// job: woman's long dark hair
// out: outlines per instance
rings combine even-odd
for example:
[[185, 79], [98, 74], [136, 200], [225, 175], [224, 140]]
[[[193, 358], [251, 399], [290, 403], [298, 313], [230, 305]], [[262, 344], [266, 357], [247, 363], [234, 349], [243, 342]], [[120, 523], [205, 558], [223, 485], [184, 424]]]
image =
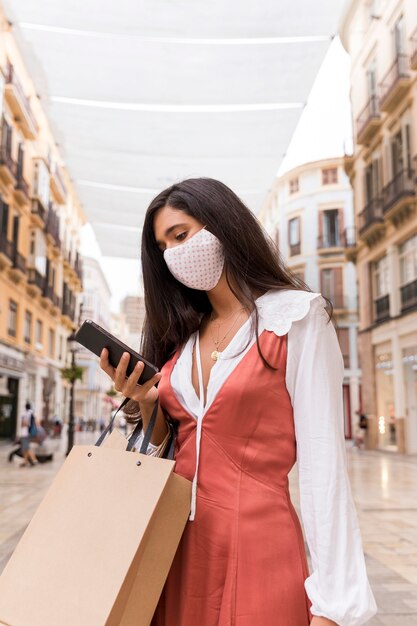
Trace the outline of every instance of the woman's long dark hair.
[[220, 240], [224, 247], [226, 279], [231, 290], [241, 303], [255, 312], [252, 330], [255, 334], [259, 353], [266, 367], [270, 367], [261, 352], [258, 336], [258, 312], [255, 305], [255, 295], [273, 289], [310, 290], [306, 284], [286, 267], [274, 242], [263, 229], [259, 221], [231, 189], [219, 181], [208, 178], [196, 178], [182, 181], [161, 192], [151, 203], [146, 213], [142, 233], [142, 249], [141, 253], [146, 315], [144, 322], [140, 352], [150, 361], [160, 368], [200, 325], [203, 314], [210, 312], [212, 308], [206, 292], [187, 288], [170, 273], [154, 235], [154, 221], [156, 213], [165, 206], [182, 211], [196, 219]]

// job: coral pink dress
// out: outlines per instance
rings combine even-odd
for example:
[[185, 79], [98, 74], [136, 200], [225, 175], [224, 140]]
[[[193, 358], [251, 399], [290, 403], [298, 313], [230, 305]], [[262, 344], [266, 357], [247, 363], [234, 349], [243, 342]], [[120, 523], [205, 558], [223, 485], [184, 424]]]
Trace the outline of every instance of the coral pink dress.
[[[259, 338], [264, 357], [279, 371], [266, 368], [259, 356], [255, 342], [226, 379], [204, 416], [200, 451], [196, 513], [194, 521], [188, 522], [152, 623], [156, 626], [306, 626], [311, 621], [310, 604], [303, 584], [309, 574], [300, 522], [290, 500], [287, 477], [296, 460], [296, 445], [292, 405], [285, 383], [287, 338], [263, 329]], [[196, 464], [196, 421], [179, 402], [170, 383], [171, 372], [179, 355], [178, 351], [164, 366], [159, 389], [161, 405], [167, 414], [179, 422], [176, 456], [176, 473], [193, 480]]]

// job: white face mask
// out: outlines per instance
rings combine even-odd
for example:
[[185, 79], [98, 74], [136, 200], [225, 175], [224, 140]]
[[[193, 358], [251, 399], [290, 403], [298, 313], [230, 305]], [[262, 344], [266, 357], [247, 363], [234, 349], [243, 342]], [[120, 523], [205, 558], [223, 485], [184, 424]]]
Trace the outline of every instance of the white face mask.
[[208, 291], [214, 288], [217, 284], [221, 276], [224, 264], [224, 253], [222, 244], [217, 237], [208, 231], [204, 227], [182, 244], [175, 246], [164, 251], [164, 259], [172, 275], [179, 281], [185, 285], [193, 289]]

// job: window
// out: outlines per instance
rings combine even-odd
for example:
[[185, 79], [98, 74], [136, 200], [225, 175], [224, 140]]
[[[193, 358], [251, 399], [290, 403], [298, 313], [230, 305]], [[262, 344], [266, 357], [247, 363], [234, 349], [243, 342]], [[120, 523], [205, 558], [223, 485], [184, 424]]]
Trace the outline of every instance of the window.
[[17, 306], [18, 306], [16, 302], [12, 300], [9, 300], [9, 304], [8, 327], [8, 334], [13, 337], [16, 337], [17, 331]]
[[55, 345], [54, 347], [55, 339], [55, 334], [53, 329], [49, 329], [48, 338], [48, 353], [51, 358], [55, 357], [54, 356], [55, 350], [54, 351]]
[[388, 261], [387, 257], [385, 256], [378, 261], [373, 264], [374, 286], [374, 294], [377, 299], [388, 294], [390, 290], [389, 280]]
[[43, 333], [43, 325], [41, 320], [36, 320], [36, 330], [35, 339], [37, 346], [38, 347], [42, 347]]
[[289, 193], [292, 194], [297, 193], [299, 190], [299, 181], [298, 177], [294, 177], [296, 178], [290, 179], [289, 184]]
[[395, 56], [404, 55], [406, 51], [405, 21], [402, 14], [395, 23], [393, 31], [394, 38], [394, 42]]
[[340, 266], [336, 268], [325, 268], [321, 270], [320, 277], [322, 294], [330, 300], [335, 308], [339, 309], [344, 308], [343, 287], [343, 270]]
[[342, 210], [336, 209], [330, 209], [319, 212], [319, 247], [324, 248], [340, 246], [340, 233], [342, 229]]
[[339, 342], [340, 347], [342, 354], [345, 368], [350, 368], [350, 361], [349, 338], [349, 328], [336, 328], [336, 332]]
[[300, 254], [301, 249], [300, 234], [300, 217], [296, 217], [289, 220], [288, 225], [288, 241], [290, 249], [290, 257], [296, 254]]
[[378, 91], [377, 84], [377, 74], [376, 59], [373, 59], [369, 65], [366, 72], [366, 76], [368, 93], [368, 97], [372, 100], [370, 113], [374, 115], [378, 114], [379, 112], [377, 96]]
[[338, 180], [338, 171], [337, 167], [331, 167], [329, 168], [323, 168], [322, 171], [322, 184], [324, 185], [337, 184]]
[[399, 248], [400, 274], [400, 281], [401, 285], [413, 282], [417, 280], [417, 234], [401, 244]]
[[50, 177], [48, 168], [43, 160], [40, 159], [35, 162], [35, 169], [34, 184], [35, 196], [40, 199], [44, 207], [48, 208], [49, 204], [50, 192]]
[[29, 344], [31, 343], [32, 321], [32, 314], [31, 312], [26, 310], [25, 314], [24, 327], [24, 339], [25, 343]]

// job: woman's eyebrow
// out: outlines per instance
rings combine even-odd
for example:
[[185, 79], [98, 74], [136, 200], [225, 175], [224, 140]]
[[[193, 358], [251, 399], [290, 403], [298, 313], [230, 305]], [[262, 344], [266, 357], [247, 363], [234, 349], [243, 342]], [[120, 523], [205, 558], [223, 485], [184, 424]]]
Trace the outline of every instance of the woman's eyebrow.
[[[180, 227], [188, 227], [189, 225], [185, 223], [180, 223], [176, 224], [173, 224], [175, 225], [171, 226], [165, 231], [164, 236], [167, 237], [175, 228]], [[157, 240], [156, 243], [158, 244], [162, 243], [161, 242]]]

